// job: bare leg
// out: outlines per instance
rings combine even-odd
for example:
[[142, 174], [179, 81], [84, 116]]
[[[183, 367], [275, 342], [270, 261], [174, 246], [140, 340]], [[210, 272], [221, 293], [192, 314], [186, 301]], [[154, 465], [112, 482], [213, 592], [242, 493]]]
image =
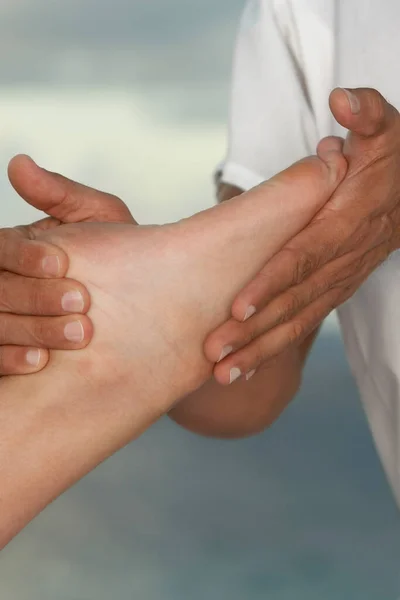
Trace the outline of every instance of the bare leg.
[[45, 233], [43, 237], [67, 250], [71, 261], [70, 276], [84, 283], [92, 296], [91, 316], [96, 328], [93, 343], [84, 350], [74, 353], [54, 352], [49, 366], [44, 372], [22, 378], [9, 378], [1, 382], [0, 421], [0, 546], [4, 544], [53, 499], [99, 463], [138, 435], [184, 396], [193, 391], [210, 377], [213, 366], [203, 357], [202, 346], [206, 335], [228, 317], [232, 300], [238, 291], [283, 244], [304, 227], [329, 198], [345, 174], [345, 166], [339, 158], [332, 159], [333, 167], [329, 168], [320, 160], [312, 158], [295, 165], [278, 177], [239, 198], [175, 224], [159, 227], [90, 224], [68, 225]]

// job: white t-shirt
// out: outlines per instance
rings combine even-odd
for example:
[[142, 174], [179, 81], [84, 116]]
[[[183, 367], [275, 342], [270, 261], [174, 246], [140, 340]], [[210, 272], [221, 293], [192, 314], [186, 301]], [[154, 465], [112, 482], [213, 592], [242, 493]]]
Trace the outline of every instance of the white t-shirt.
[[[233, 86], [228, 153], [223, 168], [223, 180], [244, 189], [249, 189], [307, 155], [315, 153], [316, 144], [324, 136], [334, 134], [345, 135], [344, 130], [336, 124], [328, 108], [328, 95], [335, 86], [376, 88], [395, 106], [400, 110], [400, 81], [398, 67], [400, 52], [400, 0], [249, 0], [244, 11], [235, 52]], [[399, 504], [400, 498], [400, 252], [396, 252], [375, 272], [355, 295], [338, 311], [348, 358], [362, 398], [381, 459]]]

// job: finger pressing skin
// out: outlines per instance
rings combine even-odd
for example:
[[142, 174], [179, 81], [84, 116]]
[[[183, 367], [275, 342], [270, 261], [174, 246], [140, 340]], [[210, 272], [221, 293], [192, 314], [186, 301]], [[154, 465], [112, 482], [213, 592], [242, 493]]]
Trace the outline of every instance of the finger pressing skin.
[[92, 338], [93, 334], [93, 326], [91, 321], [86, 315], [74, 315], [62, 317], [42, 317], [20, 316], [4, 313], [0, 313], [0, 345], [7, 345], [30, 346], [41, 348], [68, 350], [74, 350], [86, 347]]
[[[343, 292], [341, 286], [325, 286], [321, 285], [321, 294], [309, 292], [308, 302], [301, 297], [292, 292], [285, 293], [283, 300], [280, 296], [273, 302], [274, 306], [269, 305], [263, 310], [245, 323], [240, 323], [233, 319], [227, 322], [209, 336], [205, 344], [204, 350], [206, 358], [211, 362], [220, 363], [228, 356], [240, 356], [243, 350], [245, 356], [251, 355], [254, 349], [259, 349], [261, 342], [267, 338], [272, 348], [278, 343], [276, 354], [279, 353], [282, 335], [287, 333], [283, 326], [289, 323], [294, 323], [302, 314], [307, 307], [321, 297], [326, 298], [328, 293], [332, 303], [337, 302], [331, 309], [335, 308], [340, 302]], [[271, 350], [271, 356], [275, 356], [275, 352]]]
[[321, 141], [317, 149], [318, 158], [324, 162], [327, 166], [333, 180], [339, 183], [344, 179], [348, 169], [348, 163], [343, 153], [344, 141], [342, 138], [334, 136], [330, 136]]
[[376, 228], [374, 239], [368, 238], [363, 245], [337, 259], [330, 262], [314, 273], [301, 284], [290, 288], [274, 298], [265, 307], [260, 309], [252, 318], [244, 322], [231, 319], [208, 336], [204, 347], [205, 355], [211, 362], [215, 362], [249, 344], [255, 339], [276, 327], [292, 319], [306, 307], [330, 290], [338, 289], [338, 302], [341, 296], [351, 283], [364, 281], [373, 270], [386, 259], [388, 253], [387, 244], [385, 238], [379, 235], [382, 231]]
[[49, 353], [47, 349], [30, 348], [14, 346], [0, 346], [0, 376], [33, 374], [40, 371], [47, 365], [49, 358]]
[[[391, 131], [393, 125], [399, 118], [399, 114], [395, 108], [385, 100], [379, 92], [373, 89], [366, 88], [352, 89], [336, 88], [331, 94], [329, 100], [331, 111], [338, 122], [344, 127], [361, 137], [368, 138], [372, 136], [379, 136]], [[396, 127], [396, 135], [398, 135], [398, 130]]]
[[324, 227], [319, 236], [319, 227], [313, 225], [300, 234], [271, 259], [253, 280], [239, 293], [232, 306], [232, 316], [239, 321], [245, 321], [259, 311], [280, 293], [302, 282], [312, 273], [333, 258], [338, 250], [337, 241], [337, 231], [334, 227], [328, 230]]
[[27, 278], [4, 271], [0, 272], [0, 312], [7, 312], [22, 315], [57, 316], [73, 313], [86, 313], [90, 306], [90, 297], [85, 287], [78, 282], [68, 279], [56, 279], [52, 280]]
[[334, 159], [342, 161], [343, 159], [346, 160], [343, 154], [343, 149], [345, 141], [343, 138], [336, 136], [329, 136], [322, 139], [317, 146], [317, 154], [320, 159], [325, 161], [329, 161], [332, 157], [332, 153], [334, 153]]
[[[344, 289], [354, 281], [364, 281], [376, 267], [384, 261], [388, 255], [386, 239], [370, 239], [360, 247], [328, 263], [314, 273], [300, 285], [295, 286], [273, 299], [261, 312], [258, 319], [264, 331], [268, 330], [291, 319], [304, 308], [318, 298], [324, 295], [330, 289]], [[257, 323], [252, 324], [250, 319], [252, 327], [252, 336], [257, 337], [261, 332], [256, 330]]]
[[24, 237], [20, 230], [8, 229], [2, 229], [0, 232], [0, 269], [12, 272], [24, 276], [40, 278], [60, 278], [65, 276], [68, 270], [69, 264], [68, 257], [62, 249], [47, 243], [30, 240]]
[[[244, 348], [233, 354], [228, 355], [224, 360], [217, 364], [214, 370], [214, 378], [222, 385], [229, 385], [241, 377], [249, 378], [255, 373], [262, 363], [271, 361], [291, 347], [300, 345], [313, 332], [338, 304], [340, 291], [336, 289], [329, 291], [323, 296], [309, 306], [292, 320], [259, 337]], [[342, 303], [351, 295], [353, 289], [344, 291], [342, 297]]]
[[330, 214], [327, 219], [314, 220], [308, 228], [299, 234], [271, 259], [254, 279], [239, 293], [232, 306], [232, 316], [239, 321], [245, 321], [259, 311], [281, 293], [301, 283], [329, 262], [360, 246], [367, 239], [374, 235], [382, 236], [382, 223], [379, 218], [373, 223], [364, 220], [360, 223], [356, 218], [354, 225], [351, 214], [343, 216]]

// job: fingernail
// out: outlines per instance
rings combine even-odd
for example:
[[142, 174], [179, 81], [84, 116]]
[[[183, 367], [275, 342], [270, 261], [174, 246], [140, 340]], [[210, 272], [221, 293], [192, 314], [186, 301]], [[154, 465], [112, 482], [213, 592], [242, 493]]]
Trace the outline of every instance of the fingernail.
[[246, 321], [256, 313], [256, 307], [252, 305], [250, 305], [247, 310], [243, 321], [245, 322]]
[[217, 362], [219, 363], [220, 362], [226, 357], [233, 352], [233, 347], [231, 346], [225, 346], [222, 350], [221, 354]]
[[230, 370], [230, 384], [231, 384], [235, 381], [240, 378], [242, 374], [240, 369], [235, 367]]
[[359, 114], [361, 110], [361, 107], [360, 102], [357, 96], [348, 89], [344, 88], [343, 89], [347, 96], [350, 104], [352, 114]]
[[81, 292], [77, 291], [68, 291], [62, 298], [62, 307], [64, 311], [74, 313], [79, 313], [83, 311], [84, 307], [84, 300]]
[[249, 371], [246, 375], [246, 381], [249, 381], [256, 373], [256, 369]]
[[82, 323], [79, 321], [76, 321], [69, 323], [65, 326], [64, 330], [64, 334], [66, 339], [71, 342], [77, 343], [81, 343], [84, 339], [84, 329]]
[[41, 354], [40, 350], [36, 349], [31, 349], [33, 350], [29, 350], [26, 354], [26, 361], [30, 366], [34, 367], [38, 367], [38, 366], [40, 362]]
[[58, 276], [60, 272], [60, 261], [58, 256], [54, 255], [52, 255], [45, 257], [42, 261], [42, 268], [44, 273], [50, 276]]

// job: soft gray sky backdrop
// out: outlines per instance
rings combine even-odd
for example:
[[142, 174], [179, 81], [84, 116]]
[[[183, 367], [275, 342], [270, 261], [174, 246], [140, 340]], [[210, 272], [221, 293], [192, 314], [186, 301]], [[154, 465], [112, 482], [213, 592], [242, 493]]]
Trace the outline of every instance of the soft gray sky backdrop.
[[[7, 600], [209, 600], [395, 600], [399, 596], [400, 525], [397, 513], [375, 453], [335, 329], [335, 325], [327, 326], [310, 363], [303, 392], [284, 417], [270, 432], [251, 440], [231, 443], [198, 439], [165, 420], [96, 471], [51, 506], [0, 555], [0, 598]], [[43, 166], [122, 196], [140, 222], [162, 222], [179, 218], [213, 204], [211, 172], [224, 153], [231, 54], [239, 14], [244, 0], [0, 0], [0, 182], [2, 226], [29, 221], [36, 215], [11, 193], [5, 175], [7, 161], [17, 152], [28, 152]]]
[[[225, 131], [232, 46], [242, 5], [241, 0], [215, 2], [208, 0], [200, 2], [152, 0], [21, 0], [2, 2], [0, 9], [0, 53], [4, 57], [0, 64], [0, 193], [8, 195], [4, 173], [9, 156], [18, 152], [27, 152], [45, 166], [95, 186], [109, 189], [123, 197], [141, 222], [173, 220], [210, 205], [214, 199], [210, 174], [225, 152]], [[35, 213], [21, 204], [9, 202], [3, 223], [8, 225], [32, 218]]]
[[[137, 90], [144, 86], [162, 90], [166, 88], [176, 90], [179, 105], [189, 92], [192, 115], [203, 115], [224, 118], [226, 107], [220, 100], [225, 93], [231, 58], [231, 48], [243, 0], [204, 0], [200, 2], [184, 0], [115, 0], [111, 1], [101, 0], [21, 0], [17, 2], [9, 0], [0, 7], [0, 50], [7, 59], [0, 62], [0, 83], [12, 85], [16, 83], [113, 86], [132, 86]], [[196, 88], [196, 94], [190, 96], [191, 86]]]

